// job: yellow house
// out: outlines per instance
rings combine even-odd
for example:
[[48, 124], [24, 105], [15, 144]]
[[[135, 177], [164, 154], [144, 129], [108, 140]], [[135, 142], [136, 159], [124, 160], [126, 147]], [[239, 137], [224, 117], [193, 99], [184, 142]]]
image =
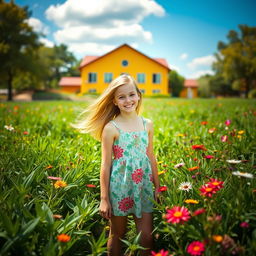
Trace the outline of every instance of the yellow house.
[[184, 87], [180, 94], [180, 97], [185, 98], [197, 98], [198, 96], [198, 84], [197, 80], [193, 79], [188, 79], [184, 81]]
[[169, 94], [168, 87], [168, 74], [170, 70], [165, 59], [151, 58], [126, 44], [120, 46], [102, 56], [86, 56], [81, 63], [80, 67], [81, 77], [81, 93], [102, 93], [104, 90], [112, 80], [123, 73], [126, 73], [134, 77], [138, 84], [139, 88], [143, 94], [148, 95], [158, 94], [167, 95]]

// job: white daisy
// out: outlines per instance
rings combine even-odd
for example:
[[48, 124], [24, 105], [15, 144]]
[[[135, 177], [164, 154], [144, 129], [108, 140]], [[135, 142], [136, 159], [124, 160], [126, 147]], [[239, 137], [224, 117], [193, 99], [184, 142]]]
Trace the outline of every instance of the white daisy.
[[13, 131], [15, 129], [11, 126], [13, 125], [5, 125], [4, 128], [10, 131]]
[[241, 163], [241, 160], [238, 160], [232, 159], [230, 160], [226, 160], [228, 163], [235, 164]]
[[184, 182], [179, 185], [179, 189], [184, 191], [188, 191], [192, 189], [192, 184], [189, 182]]
[[179, 163], [175, 165], [174, 168], [179, 168], [185, 165], [184, 163]]
[[245, 172], [236, 171], [231, 173], [236, 176], [248, 178], [252, 179], [253, 178], [253, 174]]

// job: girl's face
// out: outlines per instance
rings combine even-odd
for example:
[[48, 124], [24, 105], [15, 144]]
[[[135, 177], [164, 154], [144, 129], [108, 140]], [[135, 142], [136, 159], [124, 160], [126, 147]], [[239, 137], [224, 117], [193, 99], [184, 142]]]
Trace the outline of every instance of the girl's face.
[[115, 93], [114, 98], [114, 103], [120, 110], [120, 112], [124, 111], [125, 112], [131, 112], [136, 111], [140, 98], [137, 92], [136, 88], [133, 84], [129, 83], [118, 87], [118, 88]]

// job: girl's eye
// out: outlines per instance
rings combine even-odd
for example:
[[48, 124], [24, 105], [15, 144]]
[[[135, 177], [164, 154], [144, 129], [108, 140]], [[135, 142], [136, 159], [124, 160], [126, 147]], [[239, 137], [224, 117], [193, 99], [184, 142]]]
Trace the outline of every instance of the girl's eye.
[[135, 94], [131, 94], [130, 96], [135, 96]]
[[122, 96], [120, 97], [119, 98], [119, 99], [123, 99], [125, 97]]

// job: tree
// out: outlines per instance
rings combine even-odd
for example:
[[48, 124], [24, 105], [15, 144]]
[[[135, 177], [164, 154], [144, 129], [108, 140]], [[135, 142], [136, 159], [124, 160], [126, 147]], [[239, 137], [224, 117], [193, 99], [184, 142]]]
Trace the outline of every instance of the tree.
[[199, 87], [198, 89], [200, 97], [210, 97], [211, 95], [210, 81], [211, 77], [208, 73], [207, 75], [202, 76], [197, 80]]
[[36, 53], [35, 51], [40, 45], [38, 38], [38, 34], [34, 32], [32, 28], [28, 25], [27, 20], [31, 14], [28, 10], [28, 7], [20, 7], [13, 2], [15, 1], [11, 0], [8, 4], [4, 0], [0, 0], [0, 58], [1, 68], [0, 72], [6, 80], [8, 87], [8, 100], [12, 100], [12, 96], [13, 80], [16, 74], [21, 71], [28, 71], [34, 66], [30, 64], [35, 60]]
[[179, 75], [177, 71], [173, 70], [169, 73], [169, 87], [173, 97], [179, 97], [179, 95], [183, 88], [185, 78], [183, 76]]
[[244, 92], [247, 98], [249, 91], [253, 88], [253, 84], [255, 84], [256, 76], [256, 27], [250, 27], [246, 25], [239, 25], [240, 34], [233, 30], [231, 30], [227, 36], [229, 42], [225, 43], [220, 41], [218, 44], [218, 49], [219, 51], [216, 55], [217, 61], [214, 65], [217, 72], [221, 73], [226, 83], [229, 82], [233, 85], [233, 89], [237, 89], [238, 85], [240, 87], [240, 91]]

